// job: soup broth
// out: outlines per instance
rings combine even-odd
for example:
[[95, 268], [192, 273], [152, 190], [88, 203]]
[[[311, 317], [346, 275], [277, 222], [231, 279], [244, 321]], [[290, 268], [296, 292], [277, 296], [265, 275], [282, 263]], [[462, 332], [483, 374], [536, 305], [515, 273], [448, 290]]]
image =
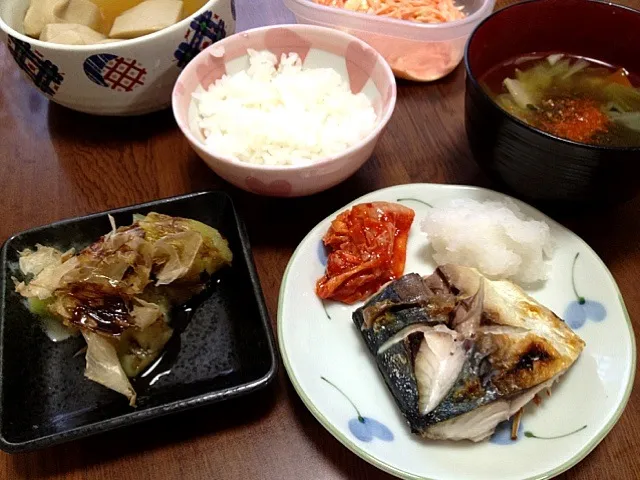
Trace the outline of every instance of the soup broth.
[[640, 88], [640, 79], [623, 68], [584, 58], [558, 53], [544, 53], [515, 58], [492, 69], [480, 79], [483, 87], [500, 107], [516, 117], [534, 127], [556, 136], [582, 143], [619, 147], [640, 147]]
[[[143, 0], [90, 0], [100, 8], [103, 20], [100, 29], [101, 33], [108, 35], [115, 19], [124, 12], [140, 4]], [[182, 19], [186, 18], [194, 13], [204, 6], [207, 0], [183, 0], [183, 4]]]

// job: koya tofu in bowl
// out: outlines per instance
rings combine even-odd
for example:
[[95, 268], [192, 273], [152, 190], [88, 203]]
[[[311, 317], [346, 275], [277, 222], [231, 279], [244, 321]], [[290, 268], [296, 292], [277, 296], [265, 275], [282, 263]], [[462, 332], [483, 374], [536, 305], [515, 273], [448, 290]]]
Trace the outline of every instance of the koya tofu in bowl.
[[172, 89], [180, 72], [200, 51], [235, 31], [235, 0], [6, 0], [0, 3], [0, 27], [2, 38], [16, 63], [33, 85], [52, 101], [77, 111], [100, 115], [132, 115], [148, 113], [165, 108], [170, 104]]
[[393, 74], [386, 61], [372, 48], [357, 38], [334, 29], [305, 25], [277, 25], [251, 30], [231, 36], [204, 50], [185, 69], [177, 81], [173, 94], [173, 110], [178, 125], [199, 156], [221, 177], [238, 187], [257, 194], [283, 197], [309, 195], [329, 188], [341, 182], [358, 170], [371, 155], [378, 140], [394, 109], [396, 97], [396, 86]]

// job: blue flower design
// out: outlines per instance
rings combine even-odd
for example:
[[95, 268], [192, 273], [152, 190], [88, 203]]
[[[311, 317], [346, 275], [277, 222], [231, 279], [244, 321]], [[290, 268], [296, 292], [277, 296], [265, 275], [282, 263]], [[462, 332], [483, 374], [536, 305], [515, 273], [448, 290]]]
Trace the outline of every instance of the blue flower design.
[[572, 285], [576, 300], [569, 303], [564, 314], [564, 318], [567, 324], [573, 329], [579, 329], [584, 325], [587, 319], [591, 319], [596, 322], [602, 322], [606, 317], [606, 308], [600, 303], [595, 301], [587, 300], [578, 293], [575, 282], [575, 268], [579, 253], [576, 253], [573, 261], [572, 270]]
[[532, 438], [542, 440], [549, 440], [563, 438], [577, 433], [587, 428], [587, 425], [584, 425], [576, 429], [567, 433], [551, 436], [540, 436], [530, 431], [525, 431], [524, 436], [528, 438]]
[[512, 425], [513, 419], [504, 421], [497, 426], [495, 431], [490, 440], [491, 443], [502, 445], [509, 445], [515, 443], [518, 439], [522, 437], [523, 430], [524, 428], [522, 419], [518, 427], [517, 436], [516, 440], [513, 440], [511, 435], [512, 431]]
[[325, 377], [321, 376], [320, 378], [335, 389], [351, 404], [355, 411], [357, 416], [349, 420], [348, 425], [350, 432], [359, 440], [365, 442], [371, 442], [375, 437], [383, 441], [393, 441], [394, 436], [390, 429], [383, 424], [376, 420], [368, 417], [363, 417], [358, 409], [348, 396], [339, 388]]
[[320, 263], [324, 266], [326, 266], [328, 257], [327, 254], [326, 249], [322, 240], [320, 240], [317, 252]]
[[[317, 252], [318, 258], [320, 262], [323, 266], [326, 266], [328, 257], [326, 249], [322, 240], [319, 241]], [[322, 306], [327, 318], [331, 321], [331, 317], [327, 309], [326, 301], [320, 299]]]
[[417, 199], [413, 198], [399, 198], [395, 201], [400, 202], [404, 202], [408, 201], [420, 203], [430, 208], [434, 208], [432, 207], [434, 206], [429, 203], [422, 200]]
[[597, 322], [603, 321], [607, 314], [604, 306], [597, 302], [586, 300], [582, 298], [578, 300], [571, 302], [565, 311], [565, 319], [568, 325], [573, 329], [578, 329], [583, 326], [587, 319], [589, 318]]
[[354, 418], [349, 421], [348, 425], [351, 432], [358, 440], [365, 442], [370, 442], [376, 437], [384, 441], [392, 441], [394, 437], [389, 428], [374, 419], [358, 416], [358, 418]]
[[[513, 419], [502, 422], [499, 424], [490, 440], [491, 443], [502, 445], [508, 445], [514, 443], [523, 436], [523, 421], [520, 422], [517, 434], [517, 440], [512, 440], [511, 435], [512, 423]], [[562, 438], [575, 434], [587, 428], [587, 424], [583, 426], [567, 433], [553, 436], [541, 436], [529, 431], [524, 431], [524, 437], [544, 440], [548, 440]]]

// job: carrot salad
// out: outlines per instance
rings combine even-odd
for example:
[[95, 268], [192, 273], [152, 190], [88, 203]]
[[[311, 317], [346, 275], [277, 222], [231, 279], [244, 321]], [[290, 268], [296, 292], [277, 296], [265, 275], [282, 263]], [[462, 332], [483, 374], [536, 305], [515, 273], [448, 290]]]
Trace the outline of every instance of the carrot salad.
[[313, 0], [314, 2], [322, 5], [329, 6], [394, 18], [425, 23], [441, 23], [461, 19], [467, 15], [463, 12], [460, 7], [456, 6], [453, 0]]

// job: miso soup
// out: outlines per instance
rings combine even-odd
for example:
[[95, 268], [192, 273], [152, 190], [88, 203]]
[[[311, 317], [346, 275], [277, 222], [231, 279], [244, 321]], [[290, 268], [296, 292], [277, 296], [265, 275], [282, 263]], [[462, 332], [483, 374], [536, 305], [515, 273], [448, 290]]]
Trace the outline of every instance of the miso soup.
[[533, 54], [513, 59], [492, 69], [480, 79], [483, 87], [500, 107], [509, 113], [532, 126], [555, 136], [586, 144], [620, 147], [640, 147], [640, 79], [622, 67], [609, 65], [590, 59], [558, 53]]

